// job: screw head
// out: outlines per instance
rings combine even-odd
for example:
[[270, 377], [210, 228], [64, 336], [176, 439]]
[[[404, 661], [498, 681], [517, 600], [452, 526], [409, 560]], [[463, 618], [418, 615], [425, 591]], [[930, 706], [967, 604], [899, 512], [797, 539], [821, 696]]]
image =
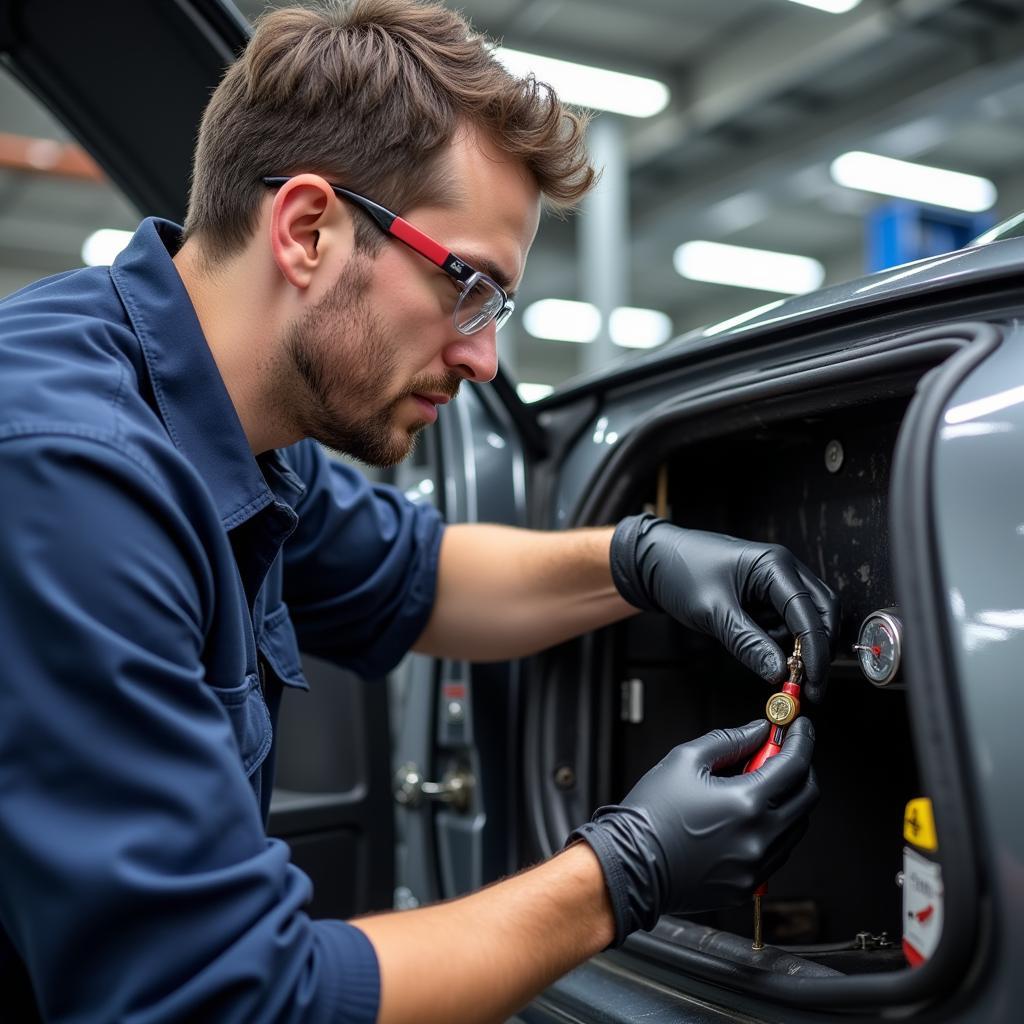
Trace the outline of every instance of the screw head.
[[394, 909], [399, 910], [413, 909], [420, 906], [420, 901], [407, 886], [400, 886], [394, 889], [393, 900]]
[[560, 789], [565, 790], [571, 789], [575, 784], [576, 779], [574, 769], [569, 765], [561, 765], [556, 770], [554, 776], [555, 785]]
[[842, 465], [844, 460], [844, 452], [842, 444], [837, 440], [832, 440], [827, 443], [824, 455], [826, 468], [830, 473], [834, 473], [838, 472]]

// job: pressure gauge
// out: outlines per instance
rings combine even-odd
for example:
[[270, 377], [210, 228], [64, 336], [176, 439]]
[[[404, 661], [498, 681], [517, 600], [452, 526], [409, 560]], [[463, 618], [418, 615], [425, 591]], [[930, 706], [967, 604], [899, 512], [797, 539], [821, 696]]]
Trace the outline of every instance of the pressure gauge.
[[854, 647], [863, 673], [874, 685], [882, 687], [889, 685], [898, 673], [901, 658], [903, 625], [896, 608], [888, 608], [874, 612], [866, 618], [861, 627], [857, 643]]

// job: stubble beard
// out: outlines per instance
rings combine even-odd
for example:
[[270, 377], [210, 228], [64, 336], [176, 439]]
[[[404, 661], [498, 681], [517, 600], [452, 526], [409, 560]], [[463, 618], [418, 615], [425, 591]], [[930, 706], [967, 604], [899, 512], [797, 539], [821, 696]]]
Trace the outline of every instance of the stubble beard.
[[288, 413], [303, 435], [372, 467], [394, 466], [409, 455], [425, 422], [404, 429], [397, 424], [398, 405], [414, 393], [440, 393], [454, 398], [461, 380], [457, 374], [417, 377], [398, 396], [388, 399], [397, 371], [397, 347], [364, 299], [370, 280], [370, 258], [356, 253], [329, 292], [302, 319], [288, 327], [284, 347], [291, 381]]

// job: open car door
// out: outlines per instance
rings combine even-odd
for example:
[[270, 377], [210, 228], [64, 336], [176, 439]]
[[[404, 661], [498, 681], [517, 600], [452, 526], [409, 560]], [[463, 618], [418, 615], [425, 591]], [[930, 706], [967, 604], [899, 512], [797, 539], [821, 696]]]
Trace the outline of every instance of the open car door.
[[[404, 908], [468, 892], [517, 870], [522, 860], [519, 823], [524, 809], [520, 800], [521, 662], [477, 664], [411, 655], [396, 674], [392, 691], [397, 712], [393, 791], [399, 807], [396, 905]], [[546, 439], [528, 407], [523, 404], [501, 371], [494, 384], [465, 386], [456, 400], [440, 409], [437, 425], [425, 433], [413, 458], [397, 468], [396, 481], [411, 500], [433, 502], [449, 523], [492, 523], [525, 527], [529, 522], [527, 483], [534, 461], [546, 453]]]

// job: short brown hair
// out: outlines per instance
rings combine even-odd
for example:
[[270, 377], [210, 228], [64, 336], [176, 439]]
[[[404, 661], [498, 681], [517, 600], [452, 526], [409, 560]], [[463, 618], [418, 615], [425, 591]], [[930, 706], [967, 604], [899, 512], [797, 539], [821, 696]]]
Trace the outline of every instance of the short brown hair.
[[[267, 193], [261, 177], [314, 171], [400, 212], [421, 204], [450, 202], [442, 157], [462, 124], [483, 129], [501, 151], [524, 162], [550, 206], [560, 210], [574, 205], [595, 181], [584, 145], [586, 115], [565, 108], [547, 84], [512, 76], [491, 53], [489, 41], [473, 32], [462, 16], [438, 4], [407, 0], [332, 0], [313, 9], [285, 8], [268, 12], [257, 20], [252, 38], [240, 58], [229, 68], [203, 114], [195, 156], [185, 234], [198, 240], [205, 260], [215, 262], [240, 252], [252, 235], [261, 198]], [[365, 217], [356, 219], [356, 246], [373, 251], [383, 239]]]

